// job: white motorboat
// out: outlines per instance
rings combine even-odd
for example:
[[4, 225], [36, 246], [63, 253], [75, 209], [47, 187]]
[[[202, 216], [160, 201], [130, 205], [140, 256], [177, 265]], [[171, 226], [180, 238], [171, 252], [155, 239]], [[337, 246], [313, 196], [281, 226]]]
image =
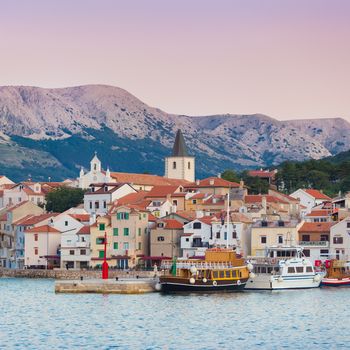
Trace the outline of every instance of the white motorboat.
[[270, 247], [267, 249], [265, 257], [251, 257], [249, 261], [252, 272], [248, 281], [244, 289], [259, 290], [270, 290], [315, 288], [319, 287], [322, 279], [322, 274], [315, 272], [313, 265], [302, 253], [303, 248], [298, 246], [278, 246], [274, 247]]

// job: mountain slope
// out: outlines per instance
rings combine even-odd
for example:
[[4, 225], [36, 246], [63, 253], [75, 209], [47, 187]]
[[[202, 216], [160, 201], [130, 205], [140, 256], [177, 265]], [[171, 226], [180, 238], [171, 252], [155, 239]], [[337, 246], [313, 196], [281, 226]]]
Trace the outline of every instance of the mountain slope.
[[[102, 85], [88, 85], [76, 87], [57, 89], [45, 89], [33, 87], [0, 87], [0, 130], [8, 142], [28, 152], [25, 159], [18, 158], [16, 152], [12, 152], [15, 161], [12, 165], [7, 157], [0, 154], [0, 165], [5, 166], [9, 176], [16, 170], [26, 168], [30, 172], [33, 167], [41, 167], [43, 176], [57, 177], [76, 176], [79, 167], [88, 165], [93, 151], [97, 150], [102, 161], [116, 171], [146, 171], [163, 174], [163, 157], [169, 155], [177, 129], [182, 129], [189, 149], [197, 158], [197, 176], [215, 174], [229, 167], [238, 169], [273, 165], [288, 159], [301, 160], [309, 158], [317, 159], [350, 149], [350, 124], [341, 118], [320, 120], [288, 121], [282, 122], [263, 115], [224, 115], [197, 117], [181, 116], [166, 113], [158, 109], [150, 107], [123, 89]], [[44, 163], [42, 157], [44, 153], [50, 165]], [[53, 174], [52, 167], [57, 169]]]

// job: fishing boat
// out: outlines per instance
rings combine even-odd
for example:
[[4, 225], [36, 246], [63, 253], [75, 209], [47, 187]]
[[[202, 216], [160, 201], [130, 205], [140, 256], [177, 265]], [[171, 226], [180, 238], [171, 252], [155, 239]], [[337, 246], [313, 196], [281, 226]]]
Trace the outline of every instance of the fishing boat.
[[163, 271], [159, 278], [159, 282], [155, 287], [162, 292], [206, 292], [229, 291], [236, 291], [243, 290], [249, 277], [249, 270], [244, 260], [236, 255], [234, 250], [223, 248], [213, 248], [206, 250], [204, 259], [185, 259], [163, 260], [161, 267]]
[[326, 270], [326, 276], [322, 279], [321, 286], [350, 286], [350, 262], [345, 260], [339, 260], [333, 259], [331, 260], [326, 260], [325, 264]]
[[313, 265], [302, 253], [303, 248], [298, 246], [278, 246], [267, 248], [265, 257], [251, 257], [248, 262], [254, 266], [250, 277], [244, 289], [255, 290], [270, 290], [293, 289], [297, 289], [316, 288], [320, 286], [322, 275], [319, 273], [315, 272]]

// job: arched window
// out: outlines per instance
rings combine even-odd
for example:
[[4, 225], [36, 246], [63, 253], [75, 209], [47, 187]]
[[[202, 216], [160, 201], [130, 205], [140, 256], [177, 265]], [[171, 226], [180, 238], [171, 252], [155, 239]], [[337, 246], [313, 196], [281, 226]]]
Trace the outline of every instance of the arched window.
[[173, 169], [176, 169], [176, 162], [174, 160], [173, 165]]
[[195, 222], [193, 225], [193, 229], [201, 229], [201, 223], [199, 222]]
[[97, 169], [97, 164], [95, 162], [94, 167], [95, 172]]

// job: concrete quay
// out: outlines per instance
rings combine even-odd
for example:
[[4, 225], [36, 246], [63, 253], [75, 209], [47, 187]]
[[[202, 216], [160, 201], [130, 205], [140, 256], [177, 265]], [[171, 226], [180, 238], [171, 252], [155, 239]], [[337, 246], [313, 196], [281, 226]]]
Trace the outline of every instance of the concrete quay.
[[111, 279], [106, 280], [98, 279], [74, 280], [55, 280], [55, 293], [89, 293], [112, 294], [141, 294], [155, 292], [156, 279], [152, 278], [129, 278], [127, 279], [117, 279], [119, 280]]

